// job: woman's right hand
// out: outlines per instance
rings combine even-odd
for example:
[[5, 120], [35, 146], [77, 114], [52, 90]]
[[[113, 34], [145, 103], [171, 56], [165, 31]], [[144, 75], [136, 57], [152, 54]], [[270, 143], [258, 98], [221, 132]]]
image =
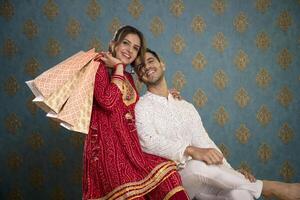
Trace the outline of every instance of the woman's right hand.
[[115, 65], [119, 63], [123, 63], [120, 60], [112, 56], [113, 55], [109, 52], [102, 52], [100, 53], [96, 56], [94, 60], [98, 61], [101, 60], [105, 63], [108, 68], [114, 68]]
[[103, 52], [98, 53], [95, 57], [94, 60], [95, 61], [101, 62], [100, 61], [101, 59], [99, 58], [103, 57]]

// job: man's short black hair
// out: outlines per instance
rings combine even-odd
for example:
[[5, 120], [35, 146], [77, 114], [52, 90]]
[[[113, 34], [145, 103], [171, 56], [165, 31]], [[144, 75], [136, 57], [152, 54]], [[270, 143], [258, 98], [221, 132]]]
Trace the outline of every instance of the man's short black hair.
[[[139, 73], [144, 66], [145, 68], [145, 61], [144, 61], [139, 64], [135, 63], [134, 65], [134, 69], [135, 73], [139, 74]], [[148, 53], [146, 52], [151, 53], [160, 63], [160, 59], [157, 53], [154, 51], [148, 48], [147, 47], [145, 53]]]
[[146, 48], [146, 53], [148, 52], [151, 53], [160, 63], [160, 59], [157, 53], [154, 51], [148, 48]]

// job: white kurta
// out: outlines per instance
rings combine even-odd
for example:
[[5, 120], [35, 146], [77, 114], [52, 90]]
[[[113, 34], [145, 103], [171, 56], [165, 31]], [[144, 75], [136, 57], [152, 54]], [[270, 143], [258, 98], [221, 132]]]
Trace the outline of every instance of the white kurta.
[[199, 114], [193, 105], [184, 100], [176, 100], [169, 94], [168, 98], [160, 96], [147, 92], [138, 102], [135, 107], [136, 123], [137, 129], [142, 147], [145, 152], [157, 155], [173, 160], [178, 163], [183, 184], [192, 199], [195, 196], [202, 200], [219, 199], [251, 199], [260, 197], [263, 182], [259, 181], [252, 183], [241, 174], [232, 169], [224, 158], [223, 165], [207, 165], [201, 161], [193, 160], [189, 157], [184, 156], [184, 151], [188, 145], [204, 148], [214, 148], [219, 149], [209, 137], [203, 125]]

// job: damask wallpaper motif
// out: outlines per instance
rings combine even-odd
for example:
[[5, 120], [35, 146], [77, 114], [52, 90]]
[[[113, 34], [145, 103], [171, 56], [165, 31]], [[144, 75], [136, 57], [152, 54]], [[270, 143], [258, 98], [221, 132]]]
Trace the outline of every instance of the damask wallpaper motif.
[[[211, 137], [218, 145], [234, 168], [243, 168], [252, 172], [259, 178], [280, 180], [290, 182], [300, 181], [300, 124], [300, 0], [207, 0], [203, 1], [191, 0], [85, 0], [25, 0], [0, 0], [0, 65], [1, 69], [0, 82], [1, 86], [0, 141], [0, 199], [81, 199], [82, 154], [84, 135], [77, 133], [70, 133], [45, 117], [43, 112], [30, 102], [33, 97], [24, 82], [35, 77], [58, 62], [80, 50], [87, 50], [93, 47], [99, 51], [106, 49], [114, 31], [122, 25], [129, 24], [135, 26], [146, 35], [148, 46], [160, 54], [167, 67], [167, 78], [170, 86], [179, 90], [184, 98], [192, 102], [201, 114], [204, 125]], [[136, 83], [142, 94], [146, 90], [141, 83]]]

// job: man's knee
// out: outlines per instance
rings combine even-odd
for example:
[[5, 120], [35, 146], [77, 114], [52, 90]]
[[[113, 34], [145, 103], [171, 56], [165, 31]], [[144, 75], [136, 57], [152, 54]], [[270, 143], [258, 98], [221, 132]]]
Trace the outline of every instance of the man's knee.
[[189, 175], [208, 178], [211, 179], [215, 179], [220, 177], [221, 175], [222, 177], [222, 171], [218, 166], [214, 165], [208, 165], [205, 163], [201, 161], [196, 160], [192, 160], [188, 162], [187, 170], [190, 170]]
[[247, 200], [253, 200], [254, 198], [250, 192], [246, 190], [231, 190], [226, 194], [227, 198], [225, 199], [232, 200], [242, 200], [240, 199]]

